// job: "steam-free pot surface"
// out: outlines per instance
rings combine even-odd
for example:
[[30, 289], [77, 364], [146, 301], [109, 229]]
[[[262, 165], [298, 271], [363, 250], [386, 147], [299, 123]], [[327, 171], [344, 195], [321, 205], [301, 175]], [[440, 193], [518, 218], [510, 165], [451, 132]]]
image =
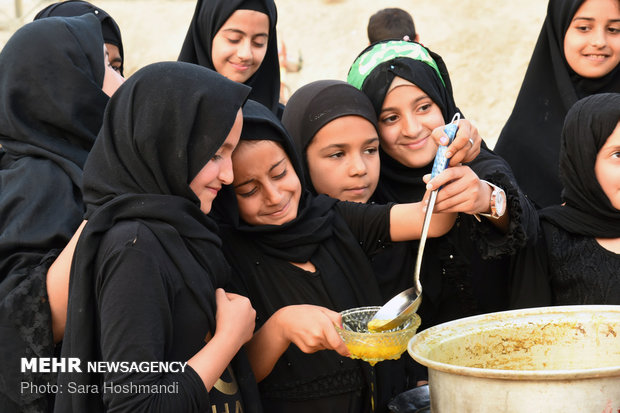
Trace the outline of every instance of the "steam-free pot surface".
[[620, 306], [563, 306], [520, 310], [489, 314], [457, 320], [430, 328], [412, 337], [408, 347], [409, 355], [429, 368], [432, 412], [591, 412], [618, 412], [620, 405]]

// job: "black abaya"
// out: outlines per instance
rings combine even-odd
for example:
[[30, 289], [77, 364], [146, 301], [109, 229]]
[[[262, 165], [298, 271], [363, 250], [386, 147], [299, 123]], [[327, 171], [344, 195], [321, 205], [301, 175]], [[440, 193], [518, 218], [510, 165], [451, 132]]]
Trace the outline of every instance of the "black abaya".
[[596, 238], [605, 239], [620, 238], [620, 211], [613, 206], [597, 180], [595, 169], [597, 155], [620, 121], [620, 93], [601, 93], [580, 100], [569, 110], [563, 129], [560, 156], [560, 176], [564, 189], [565, 205], [545, 208], [540, 211], [540, 221], [539, 236], [531, 240], [515, 259], [512, 284], [511, 305], [516, 308], [553, 305], [620, 304], [620, 255], [606, 249], [597, 242]]
[[[108, 107], [101, 132], [85, 166], [84, 191], [88, 221], [78, 241], [71, 270], [69, 308], [62, 352], [62, 357], [78, 357], [83, 364], [89, 361], [187, 361], [204, 346], [206, 337], [215, 333], [215, 289], [224, 286], [228, 279], [229, 268], [220, 250], [220, 242], [214, 222], [201, 211], [200, 202], [188, 184], [213, 156], [226, 138], [250, 89], [200, 66], [177, 62], [151, 64], [137, 72], [116, 92]], [[62, 412], [145, 411], [223, 411], [242, 406], [245, 411], [261, 411], [255, 382], [247, 361], [241, 351], [221, 378], [236, 390], [228, 393], [217, 383], [209, 393], [196, 372], [189, 366], [181, 373], [77, 373], [60, 374], [59, 383], [65, 387], [72, 383], [102, 387], [102, 383], [159, 385], [177, 382], [178, 391], [169, 395], [145, 392], [105, 394], [91, 392], [87, 394], [62, 393], [57, 396], [55, 409]]]
[[83, 165], [100, 128], [105, 106], [109, 98], [102, 90], [104, 71], [103, 40], [99, 21], [93, 15], [65, 18], [56, 17], [26, 24], [11, 37], [0, 54], [0, 192], [0, 209], [2, 213], [0, 224], [0, 324], [1, 334], [0, 405], [3, 412], [19, 411], [45, 411], [48, 395], [20, 391], [20, 381], [38, 384], [55, 383], [55, 375], [20, 373], [20, 357], [52, 357], [54, 350], [51, 327], [51, 317], [46, 288], [46, 274], [51, 264], [79, 226], [84, 212], [81, 189]]
[[[277, 226], [267, 225], [251, 226], [240, 219], [232, 188], [228, 188], [229, 192], [214, 202], [222, 234], [224, 251], [233, 268], [233, 280], [238, 291], [248, 295], [257, 311], [259, 327], [276, 311], [284, 306], [298, 304], [316, 304], [337, 311], [356, 307], [382, 304], [382, 299], [368, 258], [389, 242], [389, 213], [391, 205], [370, 205], [337, 201], [324, 195], [314, 196], [304, 190], [295, 220]], [[279, 360], [273, 370], [259, 385], [264, 403], [274, 412], [310, 411], [347, 412], [368, 411], [375, 372], [368, 364], [342, 357], [333, 351], [323, 351], [311, 354], [304, 354], [292, 344]], [[303, 183], [302, 168], [290, 138], [275, 116], [255, 102], [248, 101], [244, 108], [244, 128], [241, 139], [277, 141], [284, 149]], [[310, 273], [290, 263], [311, 261], [317, 272]], [[375, 399], [375, 411], [385, 411], [387, 400], [380, 405]]]
[[545, 20], [534, 50], [513, 110], [499, 137], [494, 151], [508, 161], [521, 188], [539, 207], [558, 205], [562, 202], [561, 193], [562, 187], [558, 174], [558, 164], [562, 126], [567, 112], [578, 99], [593, 94], [605, 92], [620, 92], [620, 66], [602, 78], [590, 79], [579, 76], [569, 67], [564, 54], [564, 37], [574, 15], [585, 0], [550, 0]]

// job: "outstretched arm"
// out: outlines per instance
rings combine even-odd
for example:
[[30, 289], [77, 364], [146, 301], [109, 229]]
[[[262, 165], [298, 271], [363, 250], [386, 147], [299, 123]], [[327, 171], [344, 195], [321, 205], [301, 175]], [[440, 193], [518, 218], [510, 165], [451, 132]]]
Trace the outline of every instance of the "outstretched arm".
[[282, 308], [275, 312], [255, 334], [253, 338], [247, 343], [246, 347], [252, 368], [257, 381], [261, 381], [271, 372], [277, 361], [292, 343], [305, 353], [313, 353], [320, 350], [334, 350], [344, 356], [348, 356], [349, 352], [336, 330], [334, 324], [341, 325], [341, 318], [340, 314], [323, 307], [312, 305], [293, 305]]
[[[397, 204], [392, 207], [390, 213], [390, 234], [391, 240], [395, 242], [419, 239], [421, 235], [425, 213], [425, 208], [428, 197], [428, 193], [422, 202], [403, 204]], [[444, 212], [438, 213], [434, 212], [431, 218], [428, 234], [428, 237], [439, 237], [447, 233], [453, 226], [458, 213], [450, 212]]]

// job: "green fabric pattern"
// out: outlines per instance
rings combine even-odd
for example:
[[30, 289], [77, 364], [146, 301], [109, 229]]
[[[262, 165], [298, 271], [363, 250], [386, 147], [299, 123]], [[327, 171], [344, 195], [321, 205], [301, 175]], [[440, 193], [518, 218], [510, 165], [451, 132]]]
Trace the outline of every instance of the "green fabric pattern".
[[390, 41], [388, 42], [382, 42], [375, 45], [369, 50], [361, 55], [355, 60], [350, 69], [347, 78], [348, 83], [361, 90], [366, 77], [380, 64], [399, 57], [405, 57], [424, 62], [434, 69], [444, 85], [446, 85], [441, 75], [437, 65], [426, 48], [417, 43], [405, 41]]

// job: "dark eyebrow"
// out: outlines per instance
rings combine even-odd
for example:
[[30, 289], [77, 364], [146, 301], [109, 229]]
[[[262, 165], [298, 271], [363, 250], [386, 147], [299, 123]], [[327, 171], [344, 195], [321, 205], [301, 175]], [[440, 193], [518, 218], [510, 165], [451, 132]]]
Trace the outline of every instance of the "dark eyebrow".
[[[591, 21], [595, 21], [595, 19], [590, 17], [575, 17], [573, 20], [573, 22], [579, 20], [584, 20], [589, 22]], [[608, 20], [608, 23], [616, 23], [620, 22], [620, 19], [612, 19]]]
[[573, 21], [582, 20], [590, 21], [594, 21], [596, 19], [589, 17], [580, 17], [578, 16], [574, 18]]
[[[413, 104], [417, 104], [420, 101], [424, 99], [429, 99], [431, 98], [427, 95], [424, 95], [417, 98], [413, 101]], [[396, 111], [396, 108], [394, 107], [388, 107], [386, 108], [382, 108], [381, 113], [391, 111]], [[432, 99], [431, 100], [432, 102]]]
[[269, 172], [270, 172], [285, 161], [285, 158], [282, 159], [273, 165], [272, 166], [269, 170]]
[[[248, 34], [239, 29], [233, 28], [227, 28], [222, 30], [225, 32], [231, 32], [242, 35], [246, 35]], [[256, 37], [261, 36], [268, 37], [268, 33], [260, 33], [255, 35], [252, 37]]]
[[221, 145], [221, 148], [227, 148], [234, 149], [234, 146], [230, 143], [226, 142]]
[[[322, 149], [322, 150], [335, 149], [341, 149], [345, 148], [350, 145], [338, 143], [334, 143], [327, 146]], [[362, 143], [366, 145], [379, 141], [379, 137], [375, 137], [367, 139]]]
[[[235, 187], [233, 188], [237, 188], [239, 187], [250, 183], [256, 179], [252, 178], [248, 180], [243, 182], [233, 186]], [[285, 158], [282, 159], [270, 167], [269, 172], [270, 172], [285, 161]]]

